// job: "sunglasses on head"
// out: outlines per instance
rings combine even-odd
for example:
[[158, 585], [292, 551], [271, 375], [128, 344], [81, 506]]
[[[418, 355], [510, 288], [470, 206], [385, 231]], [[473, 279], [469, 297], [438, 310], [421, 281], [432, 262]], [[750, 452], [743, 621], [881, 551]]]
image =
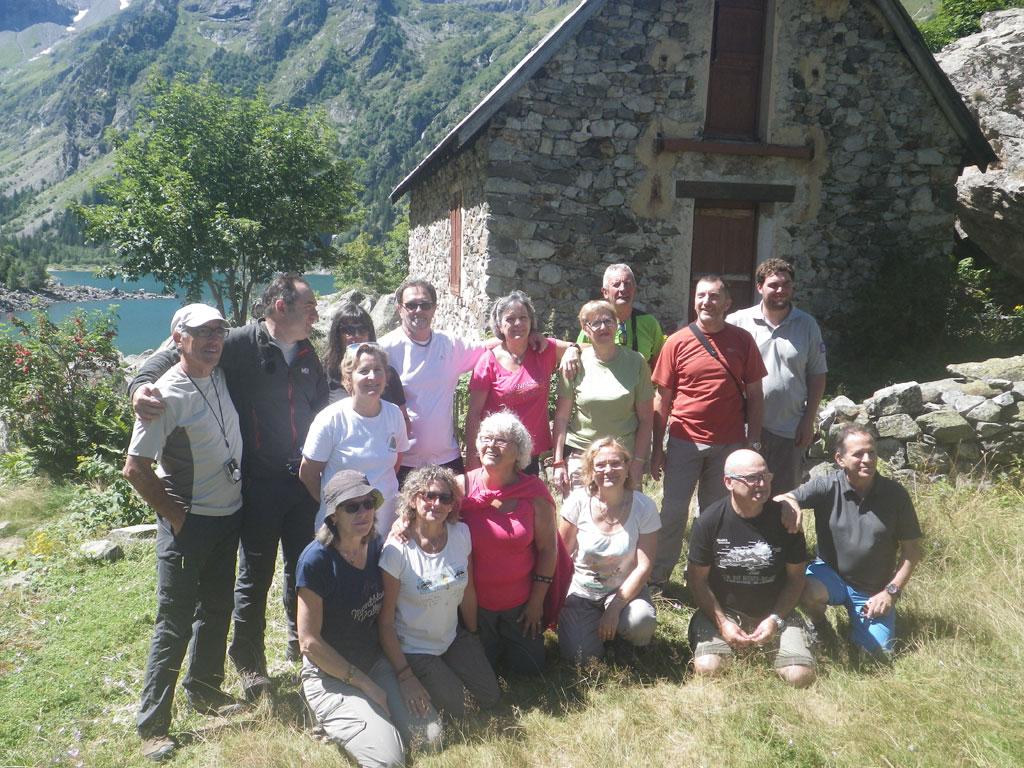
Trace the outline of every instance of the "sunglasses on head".
[[378, 343], [369, 341], [365, 341], [363, 342], [355, 342], [346, 346], [346, 354], [361, 354], [365, 351], [373, 351], [378, 352], [382, 350]]
[[439, 501], [444, 504], [450, 504], [453, 502], [454, 496], [451, 492], [446, 492], [425, 491], [421, 495], [425, 500], [434, 501]]
[[376, 508], [375, 500], [371, 497], [360, 500], [349, 501], [338, 505], [338, 508], [349, 514], [355, 514], [362, 510], [372, 510]]

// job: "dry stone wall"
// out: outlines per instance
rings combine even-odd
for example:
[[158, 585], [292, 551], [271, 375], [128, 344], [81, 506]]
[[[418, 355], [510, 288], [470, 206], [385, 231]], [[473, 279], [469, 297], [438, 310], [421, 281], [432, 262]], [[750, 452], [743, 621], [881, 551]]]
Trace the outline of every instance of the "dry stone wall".
[[[896, 384], [877, 391], [860, 405], [844, 397], [835, 398], [821, 411], [819, 425], [824, 439], [812, 452], [812, 458], [830, 459], [836, 436], [844, 424], [854, 422], [866, 425], [876, 435], [878, 452], [896, 470], [908, 470], [933, 475], [1018, 469], [1024, 453], [1024, 356], [947, 367], [954, 377], [925, 383], [909, 382]], [[1008, 373], [1018, 378], [1005, 378]]]

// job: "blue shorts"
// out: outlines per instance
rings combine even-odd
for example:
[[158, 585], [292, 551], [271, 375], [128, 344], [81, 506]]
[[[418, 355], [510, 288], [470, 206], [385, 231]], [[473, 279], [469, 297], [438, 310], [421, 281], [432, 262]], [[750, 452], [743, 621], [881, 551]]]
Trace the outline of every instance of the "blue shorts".
[[824, 585], [828, 593], [828, 604], [837, 606], [841, 605], [845, 606], [849, 614], [851, 630], [850, 641], [872, 654], [891, 653], [895, 640], [895, 610], [880, 618], [868, 618], [859, 612], [873, 595], [864, 593], [847, 584], [832, 568], [820, 559], [816, 559], [807, 565], [806, 576], [814, 578]]

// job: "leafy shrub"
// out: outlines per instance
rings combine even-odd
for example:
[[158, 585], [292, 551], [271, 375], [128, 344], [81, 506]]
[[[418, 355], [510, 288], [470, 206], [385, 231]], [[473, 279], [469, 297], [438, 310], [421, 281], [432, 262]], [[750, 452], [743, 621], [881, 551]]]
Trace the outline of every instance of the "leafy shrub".
[[1024, 344], [1024, 305], [1018, 303], [1024, 295], [1024, 282], [1009, 275], [994, 267], [978, 267], [972, 258], [965, 258], [958, 263], [947, 312], [946, 333], [949, 338], [964, 345], [997, 351]]
[[70, 476], [75, 470], [80, 456], [101, 456], [113, 462], [119, 461], [133, 424], [129, 403], [123, 389], [120, 356], [114, 345], [115, 323], [112, 314], [94, 313], [90, 316], [77, 312], [57, 326], [40, 310], [36, 310], [30, 323], [11, 316], [10, 322], [20, 334], [0, 334], [0, 413], [9, 426], [11, 439], [22, 448], [38, 470], [55, 477]]
[[980, 31], [980, 18], [986, 12], [1024, 6], [1024, 0], [943, 0], [936, 14], [918, 26], [930, 50], [937, 52], [946, 45], [960, 38]]
[[72, 524], [84, 533], [105, 532], [115, 528], [143, 523], [151, 520], [151, 512], [122, 476], [119, 468], [97, 457], [80, 459], [77, 469], [77, 476], [86, 482], [68, 506]]

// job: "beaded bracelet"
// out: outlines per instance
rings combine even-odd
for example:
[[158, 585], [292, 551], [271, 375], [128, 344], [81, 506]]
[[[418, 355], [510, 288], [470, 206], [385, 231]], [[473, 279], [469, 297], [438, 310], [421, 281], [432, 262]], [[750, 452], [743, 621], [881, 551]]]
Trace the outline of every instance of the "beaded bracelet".
[[545, 576], [538, 574], [534, 574], [532, 578], [534, 582], [549, 584], [553, 584], [553, 577]]

